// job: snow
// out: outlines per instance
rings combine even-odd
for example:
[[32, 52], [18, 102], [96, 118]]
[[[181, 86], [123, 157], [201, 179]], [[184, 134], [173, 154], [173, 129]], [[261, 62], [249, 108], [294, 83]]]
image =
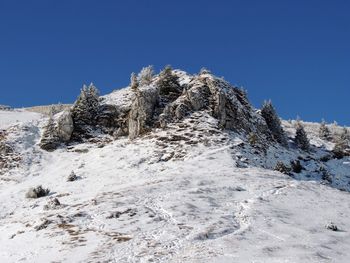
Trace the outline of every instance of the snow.
[[18, 110], [4, 111], [0, 110], [0, 129], [5, 129], [16, 123], [23, 122], [28, 122], [28, 121], [40, 119], [42, 116], [41, 114], [22, 110]]
[[[245, 139], [234, 133], [223, 133], [215, 130], [216, 120], [205, 114], [192, 116], [200, 122], [195, 131], [191, 130], [191, 118], [183, 122], [190, 127], [180, 128], [175, 124], [133, 141], [123, 138], [107, 144], [102, 148], [90, 142], [50, 152], [42, 151], [37, 145], [44, 122], [38, 114], [18, 111], [14, 112], [0, 112], [1, 128], [11, 130], [8, 141], [24, 158], [23, 165], [0, 176], [0, 262], [345, 262], [350, 262], [350, 203], [348, 191], [338, 191], [338, 185], [326, 185], [316, 178], [305, 174], [293, 177], [271, 170], [277, 160], [291, 161], [304, 154], [295, 149], [284, 150], [276, 146], [267, 150], [266, 159], [255, 156], [251, 148], [242, 148]], [[350, 158], [325, 162], [326, 166], [336, 172], [340, 179], [339, 185], [344, 186], [349, 182]], [[25, 199], [27, 189], [38, 185], [51, 189], [50, 196], [37, 199]], [[105, 99], [119, 105], [125, 105], [127, 100], [119, 99], [130, 95], [126, 88]], [[175, 144], [160, 144], [158, 138], [170, 138], [174, 136], [190, 136], [190, 141], [183, 140]], [[53, 197], [57, 197], [63, 206], [53, 210], [43, 210], [44, 205]], [[334, 232], [324, 228], [329, 221], [338, 225], [339, 231]], [[79, 180], [67, 183], [67, 177], [73, 169]], [[49, 223], [45, 228], [36, 232], [35, 227], [41, 225], [46, 219]], [[237, 162], [244, 162], [248, 160], [245, 168], [237, 168]], [[321, 156], [325, 151], [322, 146], [314, 156]], [[284, 123], [285, 127], [292, 134], [293, 128]], [[312, 167], [317, 165], [317, 161], [308, 163]], [[208, 137], [201, 140], [203, 134]]]
[[125, 108], [130, 108], [131, 102], [132, 101], [131, 99], [133, 95], [133, 93], [130, 88], [131, 87], [125, 87], [127, 88], [119, 89], [118, 89], [107, 95], [101, 97], [104, 103], [108, 104], [117, 105], [118, 107]]

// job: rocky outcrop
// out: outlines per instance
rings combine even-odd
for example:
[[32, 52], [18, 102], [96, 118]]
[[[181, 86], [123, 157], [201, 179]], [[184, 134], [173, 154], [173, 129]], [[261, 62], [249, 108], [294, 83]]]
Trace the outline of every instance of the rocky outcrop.
[[139, 85], [133, 89], [129, 87], [106, 96], [100, 99], [96, 88], [92, 85], [83, 88], [81, 93], [70, 114], [66, 112], [55, 122], [53, 134], [44, 133], [41, 146], [48, 149], [55, 148], [58, 144], [71, 140], [79, 141], [94, 135], [93, 129], [116, 137], [125, 136], [133, 139], [156, 128], [166, 128], [168, 124], [178, 122], [195, 112], [205, 112], [218, 120], [218, 128], [230, 130], [240, 133], [249, 134], [253, 133], [258, 137], [271, 138], [271, 133], [264, 119], [250, 104], [244, 91], [231, 85], [223, 79], [214, 76], [208, 72], [202, 72], [198, 75], [191, 76], [181, 71], [175, 71], [168, 67], [158, 75], [152, 78], [149, 83]]
[[101, 105], [100, 105], [96, 119], [97, 126], [101, 127], [101, 129], [107, 133], [112, 133], [114, 129], [118, 127], [118, 117], [119, 115], [117, 107], [115, 105], [107, 104], [103, 104]]
[[159, 93], [158, 89], [154, 86], [147, 86], [145, 87], [141, 87], [136, 89], [132, 102], [131, 109], [128, 118], [128, 130], [129, 138], [133, 139], [142, 134], [148, 131], [153, 127], [154, 123], [153, 114], [154, 116], [154, 111], [158, 103], [159, 99]]
[[[185, 75], [181, 72], [181, 77], [177, 75], [177, 71], [171, 71], [168, 69], [163, 72], [149, 85], [141, 85], [132, 90], [131, 103], [129, 107], [122, 107], [116, 103], [116, 110], [106, 105], [102, 106], [106, 113], [101, 115], [98, 122], [102, 126], [110, 126], [114, 131], [115, 138], [122, 135], [128, 135], [131, 140], [157, 127], [165, 128], [170, 123], [178, 122], [195, 112], [205, 111], [218, 120], [218, 124], [221, 129], [226, 129], [248, 134], [255, 133], [258, 137], [271, 138], [271, 134], [265, 120], [252, 107], [247, 98], [245, 91], [231, 85], [227, 82], [208, 73], [201, 74], [193, 76]], [[124, 97], [127, 92], [123, 91]], [[117, 109], [123, 108], [122, 112]], [[119, 104], [121, 100], [116, 100]], [[124, 100], [123, 105], [127, 105]], [[188, 81], [184, 81], [185, 77]]]
[[218, 119], [220, 128], [242, 132], [249, 133], [253, 132], [264, 137], [269, 137], [270, 133], [265, 121], [251, 106], [244, 91], [230, 85], [229, 83], [210, 74], [203, 74], [198, 76], [194, 76], [177, 99], [168, 105], [160, 117], [163, 128], [168, 123], [180, 120], [192, 112], [201, 111], [207, 111], [214, 117]]

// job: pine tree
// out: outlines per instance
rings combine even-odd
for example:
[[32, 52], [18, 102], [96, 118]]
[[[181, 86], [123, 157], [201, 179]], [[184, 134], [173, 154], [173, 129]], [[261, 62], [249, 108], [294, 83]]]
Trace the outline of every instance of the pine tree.
[[340, 136], [340, 138], [346, 141], [350, 141], [350, 135], [348, 129], [345, 127], [343, 127], [342, 132]]
[[144, 85], [149, 85], [151, 82], [153, 78], [154, 74], [154, 70], [152, 65], [149, 65], [149, 66], [142, 68], [142, 69], [138, 75], [137, 78], [139, 85], [143, 86]]
[[273, 106], [271, 101], [265, 101], [265, 102], [262, 108], [261, 113], [262, 116], [265, 120], [271, 132], [274, 139], [282, 145], [284, 146], [288, 146], [287, 138], [283, 129], [281, 125], [281, 122]]
[[96, 87], [92, 83], [88, 86], [84, 85], [78, 98], [73, 106], [72, 111], [72, 116], [74, 123], [74, 128], [75, 132], [82, 133], [87, 133], [88, 131], [87, 126], [96, 125], [96, 118], [98, 113], [99, 107], [99, 93]]
[[164, 69], [159, 75], [159, 78], [157, 82], [157, 85], [159, 88], [160, 95], [168, 95], [172, 93], [179, 94], [182, 92], [181, 87], [178, 80], [179, 79], [177, 75], [173, 73], [171, 66], [167, 65]]
[[319, 129], [319, 134], [320, 138], [326, 140], [330, 140], [331, 138], [331, 134], [329, 129], [326, 125], [326, 123], [323, 119], [322, 121]]
[[336, 158], [340, 158], [339, 159], [344, 157], [350, 155], [350, 148], [349, 143], [350, 145], [350, 139], [348, 130], [344, 127], [341, 134], [338, 135], [335, 140], [335, 145], [333, 151], [334, 154]]
[[295, 142], [298, 147], [305, 151], [309, 151], [310, 147], [309, 139], [308, 138], [304, 128], [301, 122], [298, 119], [296, 126], [296, 131]]
[[45, 150], [50, 151], [54, 150], [58, 147], [60, 143], [60, 139], [57, 133], [55, 122], [51, 111], [50, 114], [49, 119], [44, 129], [40, 143], [40, 147]]

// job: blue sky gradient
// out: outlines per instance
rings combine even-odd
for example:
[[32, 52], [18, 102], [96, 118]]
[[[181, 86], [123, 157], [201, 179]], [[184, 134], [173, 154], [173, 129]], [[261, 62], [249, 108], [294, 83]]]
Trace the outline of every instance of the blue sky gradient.
[[61, 102], [70, 103], [75, 100], [83, 83], [94, 82], [103, 94], [127, 85], [131, 71], [138, 71], [144, 66], [151, 64], [158, 70], [168, 64], [192, 73], [198, 72], [201, 67], [205, 67], [234, 84], [247, 88], [250, 100], [259, 108], [265, 99], [271, 99], [280, 115], [285, 119], [294, 118], [298, 115], [304, 120], [319, 121], [324, 117], [329, 123], [334, 120], [343, 125], [350, 125], [350, 2], [343, 0], [317, 0], [300, 1], [269, 0], [263, 1], [241, 0], [202, 1], [192, 0], [163, 1], [159, 0], [120, 1], [64, 0], [56, 1], [50, 0], [34, 1], [0, 0], [0, 73], [1, 89], [0, 104], [8, 104], [17, 107]]

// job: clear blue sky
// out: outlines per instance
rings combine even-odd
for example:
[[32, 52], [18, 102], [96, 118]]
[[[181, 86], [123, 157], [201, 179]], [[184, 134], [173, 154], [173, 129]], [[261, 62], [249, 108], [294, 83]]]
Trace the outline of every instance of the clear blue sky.
[[271, 99], [282, 117], [286, 119], [298, 116], [305, 120], [318, 121], [324, 118], [329, 122], [336, 120], [341, 124], [350, 125], [350, 3], [346, 0], [273, 0], [216, 0], [179, 0], [175, 1], [157, 0], [120, 1], [96, 0], [30, 0], [0, 0], [0, 75], [1, 87], [0, 104], [8, 104], [16, 107], [60, 102], [69, 103], [75, 100], [83, 83], [94, 82], [103, 94], [127, 85], [131, 71], [139, 71], [143, 66], [151, 64], [158, 70], [168, 64], [195, 74], [202, 67], [206, 67], [219, 76], [223, 76], [232, 83], [246, 88], [251, 101], [258, 108], [265, 99]]

